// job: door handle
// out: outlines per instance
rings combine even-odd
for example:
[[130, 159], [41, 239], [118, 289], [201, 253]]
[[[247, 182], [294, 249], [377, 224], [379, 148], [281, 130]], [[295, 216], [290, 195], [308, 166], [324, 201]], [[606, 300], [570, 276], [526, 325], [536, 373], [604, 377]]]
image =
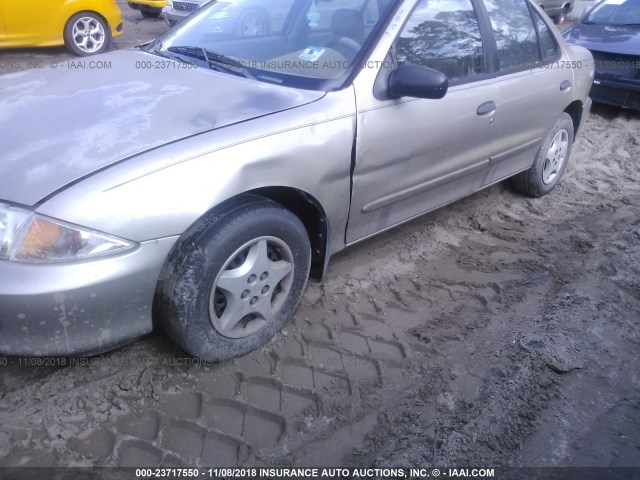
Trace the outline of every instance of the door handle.
[[560, 90], [564, 92], [570, 91], [572, 86], [570, 81], [566, 80], [562, 82], [560, 86]]
[[489, 101], [489, 102], [484, 103], [478, 107], [477, 112], [478, 116], [489, 116], [493, 115], [496, 111], [497, 109], [496, 105], [493, 101]]

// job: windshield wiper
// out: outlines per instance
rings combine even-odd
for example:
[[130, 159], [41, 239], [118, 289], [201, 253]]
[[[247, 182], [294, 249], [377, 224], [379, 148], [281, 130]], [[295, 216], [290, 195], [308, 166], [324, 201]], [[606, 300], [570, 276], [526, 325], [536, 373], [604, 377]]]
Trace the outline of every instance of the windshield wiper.
[[254, 79], [253, 75], [247, 69], [242, 62], [226, 56], [222, 54], [208, 50], [202, 47], [188, 46], [176, 46], [166, 49], [170, 52], [204, 60], [208, 64], [210, 68], [246, 78]]
[[193, 63], [185, 60], [176, 55], [172, 54], [171, 53], [170, 55], [168, 51], [163, 51], [159, 49], [152, 49], [153, 53], [165, 58], [176, 61], [183, 64], [194, 65]]

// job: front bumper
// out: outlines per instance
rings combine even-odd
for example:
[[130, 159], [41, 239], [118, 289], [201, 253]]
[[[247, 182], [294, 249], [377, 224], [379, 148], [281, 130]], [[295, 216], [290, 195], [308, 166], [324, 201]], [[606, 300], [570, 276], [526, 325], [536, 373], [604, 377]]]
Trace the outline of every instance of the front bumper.
[[135, 8], [135, 6], [144, 6], [154, 8], [164, 8], [167, 4], [167, 0], [129, 0], [128, 3], [130, 7]]
[[173, 26], [180, 22], [192, 14], [196, 10], [190, 11], [179, 10], [171, 6], [163, 7], [162, 14], [165, 19], [170, 26]]
[[640, 81], [623, 79], [616, 80], [599, 77], [596, 73], [596, 77], [589, 96], [596, 102], [604, 103], [632, 109], [640, 109]]
[[122, 255], [89, 261], [67, 264], [32, 265], [0, 261], [0, 353], [27, 356], [58, 355], [70, 356], [99, 353], [117, 347], [152, 331], [152, 307], [157, 281], [165, 260], [177, 237], [143, 242], [137, 249]]
[[121, 12], [119, 8], [116, 8], [111, 11], [105, 12], [104, 16], [108, 23], [110, 28], [112, 37], [117, 37], [121, 35], [123, 31], [123, 20]]

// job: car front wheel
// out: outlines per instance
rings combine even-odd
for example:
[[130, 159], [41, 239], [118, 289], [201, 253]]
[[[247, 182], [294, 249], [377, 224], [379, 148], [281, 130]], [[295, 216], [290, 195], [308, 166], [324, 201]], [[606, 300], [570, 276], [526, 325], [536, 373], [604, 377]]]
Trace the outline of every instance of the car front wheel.
[[293, 313], [306, 285], [310, 267], [310, 242], [305, 228], [297, 216], [279, 204], [254, 195], [242, 195], [227, 202], [201, 219], [184, 234], [172, 251], [159, 284], [156, 314], [164, 331], [187, 352], [202, 359], [214, 361], [227, 359], [243, 355], [261, 346], [276, 334]]
[[107, 22], [94, 12], [81, 12], [74, 15], [70, 18], [65, 26], [64, 35], [65, 46], [72, 52], [80, 56], [85, 56], [97, 54], [106, 51], [109, 47], [111, 39], [111, 33]]
[[539, 150], [532, 166], [529, 170], [521, 173], [512, 178], [512, 184], [518, 190], [533, 197], [541, 197], [550, 193], [560, 181], [569, 161], [574, 137], [574, 126], [571, 118], [567, 113], [563, 113], [548, 133]]

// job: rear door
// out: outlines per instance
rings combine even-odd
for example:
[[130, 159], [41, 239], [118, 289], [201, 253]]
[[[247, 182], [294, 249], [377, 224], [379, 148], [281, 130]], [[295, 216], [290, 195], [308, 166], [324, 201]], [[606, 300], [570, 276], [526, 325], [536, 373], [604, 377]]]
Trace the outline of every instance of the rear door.
[[559, 46], [549, 27], [538, 13], [524, 0], [484, 0], [495, 39], [495, 53], [497, 68], [497, 77], [494, 83], [497, 89], [495, 122], [496, 138], [496, 154], [492, 157], [485, 184], [494, 183], [530, 167], [535, 155], [548, 131], [571, 101], [572, 70], [561, 61]]

